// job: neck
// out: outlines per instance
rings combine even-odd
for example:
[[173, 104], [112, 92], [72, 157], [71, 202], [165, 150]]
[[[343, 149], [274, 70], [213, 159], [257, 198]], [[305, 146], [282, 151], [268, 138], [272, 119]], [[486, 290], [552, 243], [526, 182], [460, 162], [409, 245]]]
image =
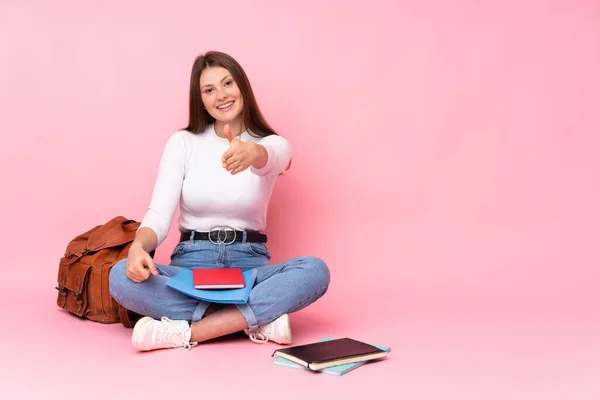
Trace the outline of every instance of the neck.
[[[239, 120], [234, 120], [236, 121], [228, 122], [231, 134], [235, 137], [240, 135], [245, 129], [243, 121]], [[215, 131], [219, 137], [225, 138], [223, 133], [224, 129], [225, 122], [215, 121]]]

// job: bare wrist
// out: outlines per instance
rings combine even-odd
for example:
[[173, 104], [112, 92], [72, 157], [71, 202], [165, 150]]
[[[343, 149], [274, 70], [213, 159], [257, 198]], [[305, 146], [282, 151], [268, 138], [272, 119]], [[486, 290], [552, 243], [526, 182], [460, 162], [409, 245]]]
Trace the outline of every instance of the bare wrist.
[[133, 241], [130, 248], [130, 251], [133, 250], [143, 249], [143, 247], [141, 243], [139, 242]]

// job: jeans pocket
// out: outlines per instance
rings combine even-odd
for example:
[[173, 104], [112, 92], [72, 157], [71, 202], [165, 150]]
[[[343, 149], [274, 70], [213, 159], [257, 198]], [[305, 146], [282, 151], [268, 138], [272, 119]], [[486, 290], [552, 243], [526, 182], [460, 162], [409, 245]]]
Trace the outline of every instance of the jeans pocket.
[[186, 248], [187, 248], [188, 242], [179, 242], [174, 249], [171, 255], [171, 260], [173, 260], [175, 259], [185, 252]]
[[256, 256], [263, 257], [269, 259], [271, 258], [271, 255], [268, 249], [265, 244], [261, 243], [258, 243], [246, 242], [246, 246], [247, 246], [249, 252]]

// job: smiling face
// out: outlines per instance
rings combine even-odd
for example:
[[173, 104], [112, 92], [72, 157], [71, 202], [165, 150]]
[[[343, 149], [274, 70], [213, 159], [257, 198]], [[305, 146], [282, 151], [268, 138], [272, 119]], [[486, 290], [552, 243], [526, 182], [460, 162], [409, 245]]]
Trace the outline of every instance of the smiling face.
[[241, 122], [243, 115], [243, 98], [236, 82], [228, 70], [222, 67], [215, 66], [206, 68], [202, 72], [200, 78], [200, 87], [202, 102], [208, 113], [216, 120], [223, 123], [232, 123]]

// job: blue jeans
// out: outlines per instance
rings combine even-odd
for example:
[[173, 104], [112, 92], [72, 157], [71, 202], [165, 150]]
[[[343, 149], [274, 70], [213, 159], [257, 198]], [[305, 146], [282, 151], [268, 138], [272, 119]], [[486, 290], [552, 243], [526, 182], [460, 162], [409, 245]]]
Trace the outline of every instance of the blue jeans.
[[321, 259], [311, 256], [297, 257], [280, 264], [270, 265], [271, 255], [264, 244], [246, 242], [244, 234], [244, 241], [231, 244], [214, 244], [206, 240], [180, 242], [172, 252], [170, 266], [156, 264], [159, 275], [150, 277], [139, 284], [126, 277], [126, 259], [121, 260], [115, 264], [110, 273], [110, 294], [124, 307], [137, 313], [157, 319], [165, 316], [171, 319], [195, 322], [201, 319], [210, 303], [184, 295], [165, 285], [166, 281], [184, 268], [209, 267], [223, 267], [258, 268], [258, 275], [247, 304], [236, 305], [244, 316], [251, 330], [268, 323], [287, 313], [291, 313], [304, 308], [319, 299], [327, 290], [330, 280], [329, 269]]

